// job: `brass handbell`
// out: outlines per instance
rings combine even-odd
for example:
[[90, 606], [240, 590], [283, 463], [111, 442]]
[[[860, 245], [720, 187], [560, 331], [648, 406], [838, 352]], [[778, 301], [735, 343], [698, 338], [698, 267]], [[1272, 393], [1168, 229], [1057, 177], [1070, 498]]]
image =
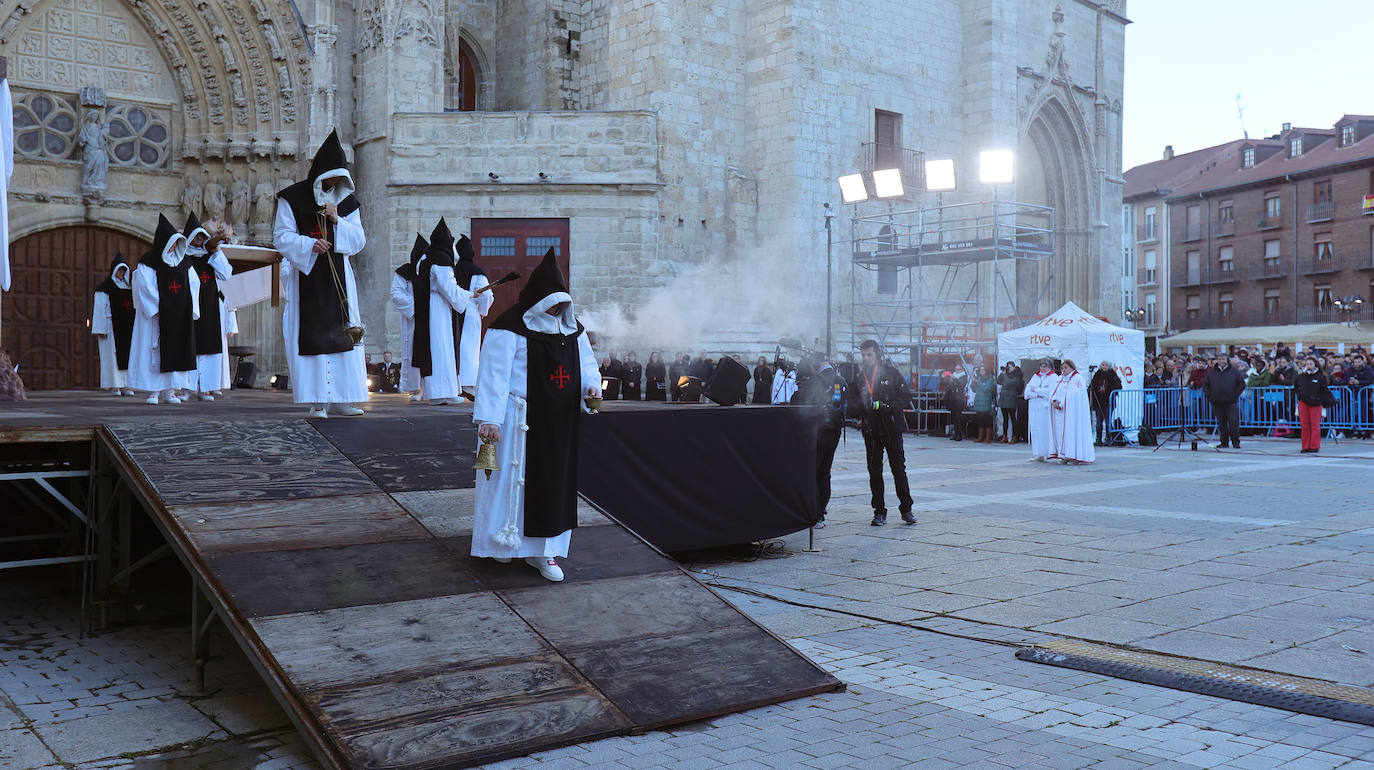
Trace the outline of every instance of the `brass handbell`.
[[486, 478], [490, 479], [493, 471], [497, 471], [501, 470], [497, 461], [496, 445], [497, 441], [485, 438], [484, 437], [478, 451], [474, 469], [485, 471]]

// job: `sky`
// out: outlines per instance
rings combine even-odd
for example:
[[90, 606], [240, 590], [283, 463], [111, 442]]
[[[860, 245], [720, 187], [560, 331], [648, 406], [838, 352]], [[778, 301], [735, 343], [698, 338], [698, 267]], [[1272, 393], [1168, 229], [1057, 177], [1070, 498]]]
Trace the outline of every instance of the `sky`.
[[1133, 23], [1126, 27], [1125, 75], [1123, 109], [1123, 169], [1161, 159], [1165, 144], [1181, 154], [1243, 137], [1235, 96], [1240, 93], [1244, 126], [1252, 139], [1278, 133], [1285, 121], [1297, 126], [1329, 128], [1345, 113], [1374, 115], [1374, 3], [1357, 0], [1129, 0], [1127, 14]]

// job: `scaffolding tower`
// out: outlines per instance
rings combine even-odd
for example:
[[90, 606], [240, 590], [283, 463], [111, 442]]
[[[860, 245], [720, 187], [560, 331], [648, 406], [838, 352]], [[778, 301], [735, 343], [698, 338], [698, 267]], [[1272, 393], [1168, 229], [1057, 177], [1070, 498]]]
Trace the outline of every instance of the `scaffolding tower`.
[[[865, 337], [875, 338], [897, 359], [910, 350], [910, 368], [918, 370], [950, 366], [950, 355], [969, 365], [995, 349], [997, 332], [1022, 326], [1034, 319], [1046, 298], [1054, 304], [1055, 215], [1052, 207], [996, 199], [945, 206], [940, 199], [936, 207], [857, 217], [852, 220], [851, 324], [851, 350]], [[1049, 263], [1048, 279], [1034, 288], [1034, 302], [1026, 301], [1032, 291], [1009, 284], [1007, 274], [1020, 262]]]

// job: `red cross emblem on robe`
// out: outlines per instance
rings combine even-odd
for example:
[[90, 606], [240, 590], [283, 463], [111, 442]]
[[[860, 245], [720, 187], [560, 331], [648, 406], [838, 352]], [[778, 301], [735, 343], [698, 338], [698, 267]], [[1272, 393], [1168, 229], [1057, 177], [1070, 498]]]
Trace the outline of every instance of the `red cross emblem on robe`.
[[208, 271], [202, 271], [199, 273], [200, 281], [203, 283], [209, 283], [211, 275]]
[[174, 279], [168, 286], [168, 289], [172, 291], [175, 294], [179, 294], [179, 290], [184, 287]]
[[554, 383], [559, 390], [565, 389], [567, 383], [570, 379], [570, 375], [566, 368], [561, 363], [550, 377], [550, 381]]
[[133, 305], [132, 300], [126, 297], [121, 304], [122, 308], [127, 310], [132, 309]]

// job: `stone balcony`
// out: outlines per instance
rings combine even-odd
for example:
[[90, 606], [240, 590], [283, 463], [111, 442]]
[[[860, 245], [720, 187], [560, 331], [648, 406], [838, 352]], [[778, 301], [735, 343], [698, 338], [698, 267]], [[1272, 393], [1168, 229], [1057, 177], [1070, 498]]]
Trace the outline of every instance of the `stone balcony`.
[[400, 185], [658, 185], [658, 155], [657, 116], [651, 111], [552, 111], [544, 112], [491, 112], [401, 113], [393, 116], [390, 183]]

